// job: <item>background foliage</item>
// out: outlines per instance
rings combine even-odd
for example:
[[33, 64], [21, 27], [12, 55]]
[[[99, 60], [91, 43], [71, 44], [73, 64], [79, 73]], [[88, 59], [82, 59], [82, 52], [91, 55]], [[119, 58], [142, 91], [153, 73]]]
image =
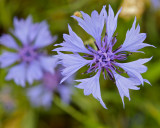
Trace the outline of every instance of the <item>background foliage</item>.
[[[148, 128], [159, 128], [160, 126], [160, 74], [160, 49], [159, 45], [160, 41], [160, 9], [154, 8], [149, 0], [137, 0], [141, 1], [141, 11], [139, 8], [140, 4], [134, 2], [126, 3], [126, 0], [123, 1], [119, 0], [24, 0], [0, 0], [0, 34], [9, 32], [9, 29], [13, 27], [12, 20], [13, 22], [13, 17], [25, 18], [29, 15], [32, 15], [35, 22], [39, 22], [45, 19], [49, 23], [51, 31], [53, 35], [58, 35], [58, 39], [55, 43], [59, 43], [63, 41], [62, 33], [68, 33], [68, 24], [70, 24], [73, 29], [84, 41], [89, 42], [91, 41], [91, 37], [80, 28], [75, 20], [71, 16], [75, 11], [79, 11], [81, 10], [89, 14], [94, 10], [100, 11], [103, 5], [111, 5], [115, 12], [122, 6], [128, 13], [121, 14], [118, 20], [117, 30], [118, 34], [118, 45], [122, 43], [124, 40], [126, 32], [131, 26], [135, 15], [138, 16], [138, 22], [141, 27], [141, 32], [147, 33], [147, 38], [145, 42], [156, 46], [158, 48], [143, 48], [146, 54], [136, 53], [129, 57], [128, 61], [140, 58], [147, 58], [154, 56], [152, 60], [147, 63], [148, 69], [147, 73], [142, 75], [151, 82], [152, 86], [146, 84], [138, 91], [130, 91], [131, 97], [130, 103], [126, 97], [125, 100], [125, 110], [123, 107], [122, 102], [117, 89], [115, 85], [112, 81], [101, 78], [101, 89], [102, 97], [109, 110], [105, 110], [96, 99], [91, 96], [84, 96], [83, 91], [75, 88], [72, 97], [70, 106], [65, 105], [61, 102], [59, 97], [55, 96], [51, 109], [46, 109], [41, 107], [37, 108], [32, 107], [25, 94], [26, 88], [15, 85], [13, 81], [5, 81], [5, 77], [7, 73], [7, 69], [0, 69], [0, 128], [76, 128]], [[51, 51], [55, 47], [51, 46], [47, 47], [48, 52], [52, 55], [57, 54]], [[83, 69], [78, 72], [76, 77], [81, 78], [81, 73], [86, 69]], [[133, 8], [136, 10], [134, 14], [128, 10]], [[6, 48], [0, 46], [0, 53]], [[132, 1], [137, 1], [135, 0], [129, 0]]]

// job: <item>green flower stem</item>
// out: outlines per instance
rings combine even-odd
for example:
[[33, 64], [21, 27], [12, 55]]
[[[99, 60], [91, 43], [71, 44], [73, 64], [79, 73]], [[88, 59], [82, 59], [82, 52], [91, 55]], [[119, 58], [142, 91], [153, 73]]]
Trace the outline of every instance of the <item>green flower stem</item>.
[[86, 117], [71, 106], [69, 105], [65, 105], [67, 104], [62, 103], [59, 97], [55, 96], [54, 98], [54, 102], [58, 107], [71, 116], [78, 121], [84, 124], [87, 117]]

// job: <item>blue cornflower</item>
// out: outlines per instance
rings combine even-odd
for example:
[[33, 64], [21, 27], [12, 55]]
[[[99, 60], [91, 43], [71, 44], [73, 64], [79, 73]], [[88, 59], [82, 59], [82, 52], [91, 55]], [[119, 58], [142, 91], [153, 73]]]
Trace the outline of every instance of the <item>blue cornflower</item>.
[[[77, 82], [81, 82], [76, 87], [84, 90], [84, 95], [88, 95], [92, 94], [97, 100], [99, 100], [103, 107], [106, 108], [106, 107], [101, 97], [99, 78], [102, 71], [104, 78], [106, 78], [106, 74], [111, 80], [115, 81], [116, 85], [118, 89], [124, 106], [124, 96], [128, 97], [130, 101], [129, 89], [137, 90], [139, 89], [138, 85], [142, 84], [145, 82], [149, 83], [148, 80], [142, 78], [141, 73], [147, 72], [147, 67], [143, 65], [145, 63], [151, 60], [151, 58], [144, 59], [140, 59], [132, 62], [124, 63], [120, 63], [120, 61], [126, 60], [130, 53], [128, 52], [141, 52], [137, 50], [147, 46], [153, 46], [142, 42], [146, 39], [146, 33], [140, 33], [140, 28], [139, 24], [136, 28], [136, 17], [134, 21], [131, 29], [127, 31], [125, 40], [123, 44], [119, 47], [113, 51], [113, 47], [117, 41], [116, 36], [113, 36], [117, 26], [117, 20], [118, 16], [121, 11], [121, 8], [115, 16], [113, 10], [109, 4], [109, 9], [108, 16], [104, 6], [101, 11], [99, 15], [95, 10], [91, 13], [91, 17], [87, 14], [81, 11], [83, 18], [71, 16], [76, 19], [81, 27], [96, 40], [94, 42], [96, 49], [95, 49], [88, 45], [84, 46], [83, 42], [80, 37], [78, 37], [76, 33], [72, 31], [71, 27], [68, 25], [69, 31], [69, 35], [63, 34], [64, 42], [56, 45], [63, 46], [52, 50], [58, 52], [58, 56], [61, 60], [61, 62], [65, 67], [62, 73], [65, 77], [60, 81], [62, 82], [72, 75], [74, 73], [78, 71], [82, 66], [88, 65], [89, 67], [85, 73], [89, 73], [93, 72], [95, 75], [92, 77], [84, 79], [76, 80]], [[106, 29], [104, 38], [102, 36], [102, 32], [106, 23]], [[73, 52], [73, 54], [64, 54], [59, 51], [66, 51]], [[128, 77], [121, 76], [124, 73], [128, 74]]]
[[59, 69], [52, 73], [48, 72], [44, 72], [42, 79], [41, 84], [30, 88], [27, 90], [27, 96], [28, 96], [30, 100], [32, 105], [36, 107], [42, 106], [48, 108], [50, 107], [54, 98], [54, 92], [55, 92], [59, 93], [61, 98], [64, 103], [68, 104], [70, 103], [71, 93], [72, 95], [72, 90], [71, 86], [73, 83], [73, 76], [72, 78], [67, 80], [65, 83], [61, 84], [59, 84], [60, 81], [62, 77], [60, 73], [60, 71]]
[[[32, 84], [34, 80], [38, 80], [42, 78], [43, 74], [43, 70], [47, 71], [52, 73], [53, 69], [52, 70], [52, 66], [54, 63], [53, 58], [48, 56], [45, 52], [42, 52], [42, 48], [47, 46], [54, 42], [57, 38], [56, 36], [53, 37], [50, 32], [48, 28], [48, 24], [44, 21], [40, 23], [34, 23], [32, 22], [32, 18], [30, 15], [26, 20], [22, 19], [18, 20], [17, 18], [14, 18], [14, 30], [10, 30], [12, 34], [3, 34], [0, 38], [0, 44], [12, 49], [16, 52], [10, 52], [4, 51], [0, 57], [0, 63], [1, 68], [4, 68], [9, 66], [17, 62], [17, 64], [9, 69], [9, 71], [6, 77], [6, 80], [10, 80], [13, 79], [17, 85], [25, 86], [26, 81], [28, 81], [30, 85], [31, 84]], [[22, 43], [19, 47], [18, 42]]]

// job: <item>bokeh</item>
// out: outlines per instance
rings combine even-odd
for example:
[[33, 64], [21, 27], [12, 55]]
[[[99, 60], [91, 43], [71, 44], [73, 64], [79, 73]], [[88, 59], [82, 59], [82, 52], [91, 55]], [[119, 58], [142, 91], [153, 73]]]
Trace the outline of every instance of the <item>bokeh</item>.
[[[148, 33], [145, 42], [156, 46], [156, 48], [148, 47], [144, 48], [145, 54], [141, 53], [134, 53], [129, 57], [127, 61], [134, 60], [141, 58], [148, 58], [153, 56], [152, 60], [146, 64], [148, 68], [147, 72], [143, 74], [143, 77], [147, 79], [151, 82], [152, 86], [146, 84], [140, 86], [140, 90], [136, 91], [130, 90], [131, 100], [125, 99], [125, 109], [123, 106], [117, 87], [112, 81], [100, 78], [102, 98], [108, 108], [106, 111], [92, 95], [84, 96], [83, 91], [74, 87], [74, 83], [70, 86], [73, 86], [71, 98], [69, 104], [65, 104], [61, 99], [60, 94], [55, 93], [50, 107], [38, 106], [33, 106], [28, 97], [27, 96], [27, 90], [32, 86], [28, 85], [23, 87], [16, 85], [13, 80], [9, 81], [4, 80], [9, 68], [0, 68], [0, 128], [159, 128], [160, 126], [160, 48], [159, 46], [160, 42], [160, 0], [25, 0], [0, 0], [0, 36], [4, 33], [9, 33], [9, 31], [13, 26], [13, 18], [15, 17], [27, 19], [28, 14], [32, 16], [34, 22], [40, 22], [44, 20], [48, 22], [51, 33], [58, 36], [56, 43], [61, 43], [63, 40], [63, 33], [68, 33], [68, 23], [72, 28], [84, 41], [84, 43], [92, 43], [93, 39], [81, 28], [78, 25], [77, 21], [71, 17], [79, 11], [84, 11], [90, 15], [93, 10], [97, 10], [99, 13], [103, 6], [106, 5], [107, 11], [109, 3], [111, 5], [115, 13], [116, 13], [121, 6], [122, 10], [118, 19], [118, 23], [116, 32], [118, 33], [117, 40], [118, 45], [123, 43], [127, 30], [131, 28], [135, 16], [137, 17], [137, 21], [140, 25], [142, 33]], [[56, 55], [56, 52], [51, 51], [56, 47], [51, 44], [45, 48], [45, 49], [49, 55]], [[84, 78], [81, 74], [86, 70], [82, 68], [74, 77], [79, 78]], [[7, 48], [1, 45], [0, 45], [0, 54]], [[37, 84], [35, 80], [34, 86]]]

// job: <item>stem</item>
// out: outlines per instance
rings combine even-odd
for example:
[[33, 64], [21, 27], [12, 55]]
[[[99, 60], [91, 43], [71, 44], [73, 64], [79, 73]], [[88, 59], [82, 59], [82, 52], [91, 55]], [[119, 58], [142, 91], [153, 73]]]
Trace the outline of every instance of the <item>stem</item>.
[[54, 101], [54, 102], [58, 107], [71, 116], [78, 121], [84, 124], [85, 122], [86, 117], [71, 106], [69, 105], [65, 105], [67, 104], [62, 103], [59, 97], [55, 96]]

